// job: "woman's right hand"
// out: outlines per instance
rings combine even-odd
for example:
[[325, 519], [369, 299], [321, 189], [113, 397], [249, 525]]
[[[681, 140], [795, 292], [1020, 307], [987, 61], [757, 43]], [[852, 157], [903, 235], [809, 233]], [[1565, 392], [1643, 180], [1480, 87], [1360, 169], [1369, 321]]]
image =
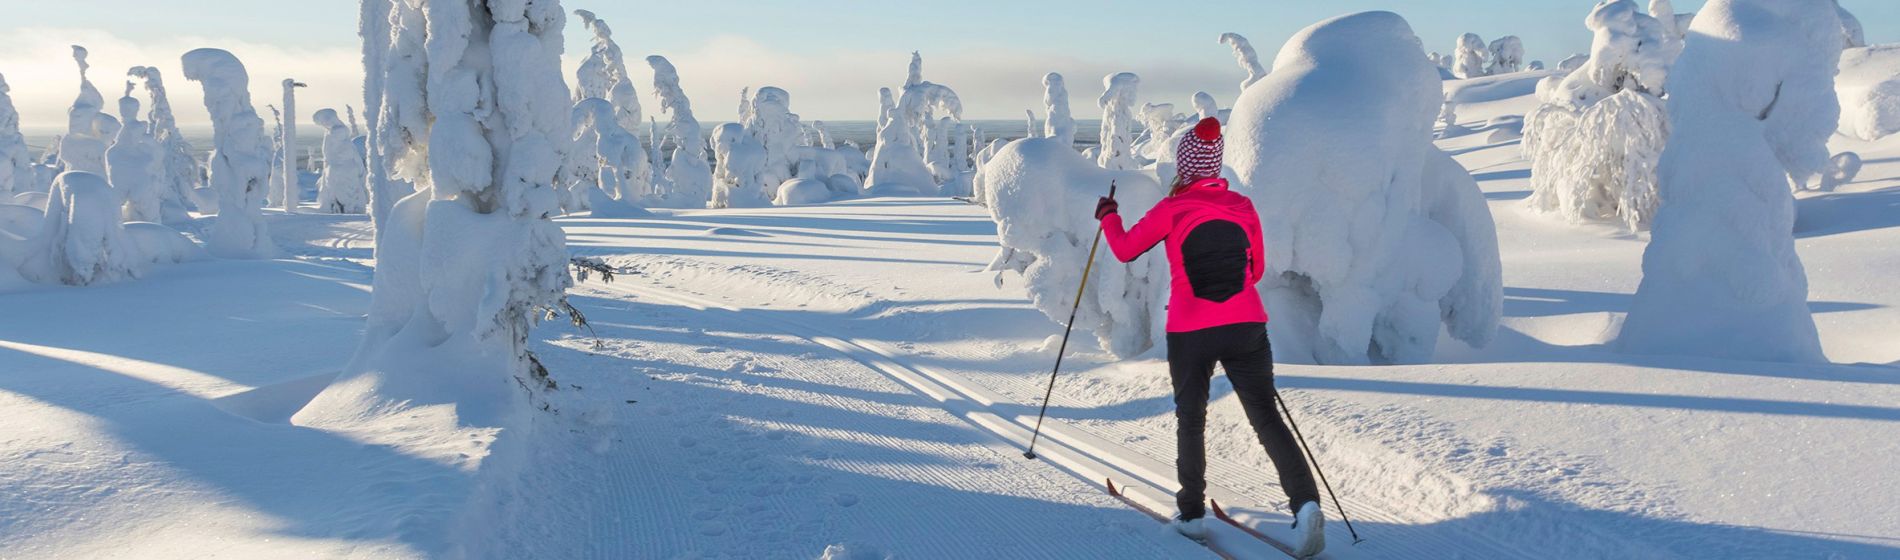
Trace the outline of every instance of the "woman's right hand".
[[1098, 221], [1104, 219], [1107, 215], [1117, 213], [1118, 211], [1118, 203], [1113, 197], [1101, 197], [1098, 202], [1095, 212], [1095, 217]]

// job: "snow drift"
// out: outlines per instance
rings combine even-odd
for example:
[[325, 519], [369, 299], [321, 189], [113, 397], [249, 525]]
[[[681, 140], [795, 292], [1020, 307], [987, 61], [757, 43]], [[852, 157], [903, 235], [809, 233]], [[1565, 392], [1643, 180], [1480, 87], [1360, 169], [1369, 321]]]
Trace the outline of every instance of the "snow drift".
[[1405, 19], [1388, 12], [1364, 12], [1333, 18], [1306, 28], [1286, 42], [1267, 77], [1242, 93], [1230, 115], [1226, 156], [1243, 192], [1254, 198], [1263, 221], [1268, 273], [1262, 285], [1272, 319], [1276, 356], [1285, 361], [1348, 364], [1425, 361], [1433, 356], [1441, 322], [1452, 337], [1478, 347], [1492, 339], [1501, 314], [1502, 278], [1495, 228], [1481, 192], [1464, 169], [1432, 144], [1432, 123], [1442, 104], [1441, 81]]
[[1837, 89], [1841, 110], [1838, 129], [1841, 133], [1871, 141], [1900, 132], [1900, 44], [1846, 49], [1842, 54]]
[[1841, 25], [1831, 0], [1713, 0], [1695, 17], [1670, 90], [1669, 113], [1674, 136], [1663, 153], [1659, 169], [1661, 204], [1643, 260], [1643, 277], [1616, 346], [1634, 353], [1693, 354], [1770, 361], [1817, 362], [1825, 360], [1807, 300], [1808, 280], [1793, 243], [1794, 209], [1790, 180], [1799, 185], [1826, 167], [1826, 143], [1838, 123], [1839, 105], [1832, 87], [1842, 48]]

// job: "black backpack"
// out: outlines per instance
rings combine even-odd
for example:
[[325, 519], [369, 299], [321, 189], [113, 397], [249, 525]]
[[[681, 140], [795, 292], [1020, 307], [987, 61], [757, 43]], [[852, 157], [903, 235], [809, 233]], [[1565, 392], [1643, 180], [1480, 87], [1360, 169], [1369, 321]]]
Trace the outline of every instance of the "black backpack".
[[1182, 267], [1186, 274], [1195, 297], [1223, 303], [1246, 288], [1247, 271], [1250, 264], [1248, 252], [1251, 244], [1244, 228], [1234, 222], [1225, 220], [1210, 220], [1194, 227], [1181, 245]]

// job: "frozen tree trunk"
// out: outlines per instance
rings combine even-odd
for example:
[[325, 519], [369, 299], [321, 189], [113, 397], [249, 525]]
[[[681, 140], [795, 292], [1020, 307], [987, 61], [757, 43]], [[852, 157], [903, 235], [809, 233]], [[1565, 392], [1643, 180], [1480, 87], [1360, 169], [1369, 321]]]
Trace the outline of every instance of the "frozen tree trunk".
[[162, 222], [160, 183], [163, 179], [160, 151], [156, 141], [150, 136], [148, 126], [138, 118], [139, 101], [131, 96], [132, 83], [127, 82], [125, 95], [118, 102], [123, 125], [110, 148], [106, 152], [107, 178], [114, 190], [124, 199], [123, 221]]
[[240, 61], [228, 52], [219, 49], [201, 48], [186, 53], [181, 59], [185, 78], [202, 83], [205, 103], [213, 124], [213, 148], [209, 164], [210, 187], [217, 193], [219, 213], [208, 234], [207, 248], [213, 255], [225, 258], [270, 258], [278, 252], [269, 235], [261, 213], [269, 178], [270, 149], [259, 119], [250, 101], [248, 74]]
[[1061, 74], [1050, 72], [1043, 78], [1044, 92], [1043, 98], [1048, 116], [1044, 124], [1047, 136], [1062, 144], [1073, 146], [1076, 133], [1076, 125], [1070, 109], [1069, 94]]
[[664, 195], [675, 205], [696, 205], [702, 207], [710, 201], [712, 196], [712, 176], [705, 154], [706, 141], [700, 124], [693, 115], [690, 102], [682, 88], [677, 70], [665, 57], [654, 55], [646, 59], [654, 71], [655, 94], [659, 97], [662, 111], [668, 112], [671, 118], [668, 129], [669, 135], [675, 139], [676, 145], [665, 174], [672, 190]]
[[1243, 91], [1266, 76], [1268, 71], [1263, 67], [1255, 50], [1247, 39], [1237, 33], [1229, 32], [1219, 36], [1219, 42], [1230, 46], [1240, 67], [1248, 73], [1247, 78], [1242, 81], [1240, 87]]
[[1134, 113], [1139, 79], [1136, 74], [1124, 72], [1106, 76], [1103, 81], [1105, 91], [1098, 101], [1098, 105], [1103, 111], [1100, 151], [1097, 156], [1097, 164], [1108, 170], [1128, 170], [1140, 167], [1133, 154]]
[[290, 213], [295, 213], [300, 202], [301, 193], [297, 128], [297, 115], [295, 102], [294, 89], [306, 85], [287, 78], [282, 81], [284, 112], [280, 144], [282, 148], [284, 177], [282, 188], [277, 199], [281, 209]]
[[20, 119], [9, 94], [9, 88], [3, 76], [0, 76], [0, 200], [10, 201], [13, 194], [33, 190], [35, 186], [32, 156], [19, 129]]
[[1807, 278], [1793, 243], [1794, 208], [1789, 179], [1801, 180], [1827, 164], [1826, 143], [1839, 116], [1833, 81], [1842, 47], [1840, 22], [1831, 0], [1711, 0], [1693, 20], [1667, 103], [1673, 134], [1662, 156], [1659, 172], [1662, 201], [1643, 260], [1644, 277], [1615, 345], [1626, 352], [1700, 355], [1764, 361], [1819, 362], [1826, 361], [1807, 300]]

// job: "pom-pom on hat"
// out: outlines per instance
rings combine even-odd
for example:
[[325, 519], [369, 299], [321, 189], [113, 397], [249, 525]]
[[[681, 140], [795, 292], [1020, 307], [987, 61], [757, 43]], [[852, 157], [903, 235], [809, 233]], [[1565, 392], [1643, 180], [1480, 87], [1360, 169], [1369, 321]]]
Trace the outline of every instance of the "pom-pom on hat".
[[1190, 134], [1184, 135], [1177, 148], [1177, 173], [1184, 182], [1209, 178], [1218, 177], [1222, 168], [1222, 157], [1224, 146], [1220, 122], [1216, 118], [1208, 117], [1196, 124]]

